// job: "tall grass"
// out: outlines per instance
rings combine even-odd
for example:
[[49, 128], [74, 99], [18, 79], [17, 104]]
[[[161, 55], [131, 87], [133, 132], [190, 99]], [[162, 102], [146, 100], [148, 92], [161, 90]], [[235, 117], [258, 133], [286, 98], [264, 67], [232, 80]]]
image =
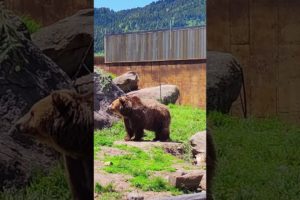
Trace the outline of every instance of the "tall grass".
[[60, 200], [70, 200], [71, 196], [67, 182], [65, 177], [64, 168], [60, 165], [55, 166], [48, 174], [43, 173], [42, 171], [38, 170], [33, 174], [32, 179], [27, 187], [20, 189], [12, 189], [6, 190], [0, 193], [0, 199], [3, 200], [42, 200], [40, 199], [47, 200], [51, 200], [55, 199]]
[[246, 119], [240, 119], [217, 113], [211, 113], [207, 119], [211, 127], [216, 147], [217, 157], [217, 164], [216, 175], [213, 182], [213, 193], [216, 200], [221, 199], [245, 199], [249, 200], [264, 199], [276, 199], [280, 200], [293, 199], [299, 199], [300, 195], [300, 150], [299, 146], [300, 142], [300, 128], [286, 124], [277, 119], [256, 119], [252, 118]]

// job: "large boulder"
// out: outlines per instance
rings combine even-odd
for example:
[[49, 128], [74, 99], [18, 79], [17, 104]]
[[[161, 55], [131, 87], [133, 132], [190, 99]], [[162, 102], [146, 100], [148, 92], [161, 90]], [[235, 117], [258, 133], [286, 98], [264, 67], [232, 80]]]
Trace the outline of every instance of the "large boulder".
[[95, 129], [100, 129], [111, 126], [113, 122], [114, 122], [120, 119], [119, 118], [110, 113], [107, 112], [108, 107], [112, 102], [113, 101], [124, 94], [124, 92], [112, 82], [112, 78], [101, 71], [99, 71], [94, 73], [94, 125]]
[[242, 84], [242, 72], [241, 67], [238, 61], [231, 54], [218, 52], [209, 51], [207, 57], [207, 111], [218, 111], [224, 113], [228, 113], [230, 110], [232, 104], [238, 97], [240, 93]]
[[164, 104], [171, 104], [169, 103], [175, 104], [178, 99], [180, 95], [180, 93], [178, 87], [175, 85], [161, 85], [161, 86], [145, 88], [127, 93], [127, 95], [132, 96], [137, 96], [141, 98], [145, 98], [158, 100], [159, 101]]
[[[49, 26], [43, 28], [38, 31], [31, 36], [33, 41], [41, 50], [61, 67], [71, 78], [76, 75], [78, 77], [89, 73], [83, 66], [80, 70], [79, 67], [84, 65], [81, 64], [83, 59], [90, 72], [94, 71], [93, 70], [93, 9], [86, 9], [78, 12], [72, 16], [59, 21]], [[79, 71], [77, 75], [78, 69]]]
[[125, 92], [125, 93], [133, 91], [138, 89], [138, 87], [139, 77], [137, 73], [132, 71], [130, 71], [117, 77], [113, 79], [113, 83], [115, 84]]
[[0, 182], [1, 188], [14, 186], [18, 187], [24, 185], [31, 176], [32, 169], [47, 169], [57, 162], [57, 154], [52, 150], [42, 145], [38, 144], [33, 140], [15, 131], [14, 126], [15, 122], [27, 112], [35, 102], [48, 95], [53, 90], [65, 88], [71, 88], [71, 81], [67, 75], [50, 59], [41, 52], [29, 39], [26, 35], [26, 31], [16, 28], [20, 22], [16, 23], [17, 18], [12, 18], [8, 11], [4, 9], [0, 9], [0, 50], [1, 54], [0, 59], [0, 150], [0, 172], [1, 170]]

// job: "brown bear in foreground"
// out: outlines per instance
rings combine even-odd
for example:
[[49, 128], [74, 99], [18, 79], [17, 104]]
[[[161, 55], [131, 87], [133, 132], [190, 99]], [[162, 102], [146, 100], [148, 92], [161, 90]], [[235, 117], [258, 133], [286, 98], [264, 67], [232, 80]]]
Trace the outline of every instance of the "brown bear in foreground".
[[153, 141], [169, 141], [170, 139], [169, 135], [170, 135], [169, 129], [171, 118], [168, 108], [164, 105], [155, 100], [149, 99], [142, 99], [138, 97], [134, 96], [122, 96], [112, 102], [108, 109], [108, 110], [113, 112], [123, 117], [127, 134], [124, 141], [128, 141], [132, 140], [136, 141], [140, 141], [144, 135], [144, 129], [156, 132]]
[[207, 138], [206, 143], [207, 151], [206, 149], [207, 155], [206, 163], [207, 177], [207, 200], [213, 200], [212, 188], [213, 184], [213, 177], [214, 179], [216, 165], [217, 159], [215, 145], [213, 138], [212, 131], [209, 127], [207, 130]]
[[93, 199], [93, 111], [92, 94], [85, 95], [81, 95], [75, 92], [68, 90], [59, 90], [44, 98], [33, 105], [29, 112], [22, 117], [16, 124], [16, 129], [20, 132], [34, 137], [40, 141], [49, 145], [61, 153], [64, 157], [65, 167], [70, 188], [74, 199], [83, 200]]

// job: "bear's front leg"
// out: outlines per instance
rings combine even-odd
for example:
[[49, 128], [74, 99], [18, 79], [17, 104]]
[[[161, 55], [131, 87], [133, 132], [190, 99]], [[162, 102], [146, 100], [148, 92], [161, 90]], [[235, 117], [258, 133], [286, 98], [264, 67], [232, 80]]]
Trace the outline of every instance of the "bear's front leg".
[[144, 131], [143, 128], [136, 128], [135, 135], [134, 139], [132, 140], [137, 141], [141, 141], [144, 135]]
[[127, 141], [131, 141], [131, 139], [134, 135], [134, 132], [132, 128], [132, 124], [129, 119], [124, 118], [124, 122], [127, 135], [125, 136], [124, 140]]

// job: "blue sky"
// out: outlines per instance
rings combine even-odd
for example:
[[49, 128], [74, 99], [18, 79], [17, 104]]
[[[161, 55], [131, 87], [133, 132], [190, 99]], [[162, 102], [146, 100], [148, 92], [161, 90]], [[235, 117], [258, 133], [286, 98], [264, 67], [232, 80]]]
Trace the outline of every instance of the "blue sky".
[[94, 3], [94, 7], [97, 8], [102, 7], [106, 7], [111, 9], [115, 11], [116, 11], [133, 8], [140, 7], [145, 7], [143, 6], [150, 4], [151, 2], [158, 1], [156, 0], [95, 0]]

